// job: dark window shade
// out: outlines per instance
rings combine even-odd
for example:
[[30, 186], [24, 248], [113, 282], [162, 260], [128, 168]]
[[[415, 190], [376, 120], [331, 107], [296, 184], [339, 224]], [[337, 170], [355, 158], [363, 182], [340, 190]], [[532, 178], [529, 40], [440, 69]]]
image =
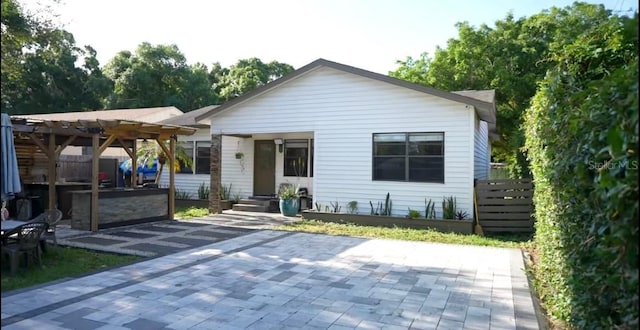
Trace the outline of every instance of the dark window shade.
[[196, 159], [195, 164], [196, 170], [196, 174], [210, 174], [210, 141], [196, 141]]
[[424, 182], [444, 183], [444, 132], [430, 132], [428, 133], [383, 133], [373, 134], [373, 171], [372, 176], [373, 180]]

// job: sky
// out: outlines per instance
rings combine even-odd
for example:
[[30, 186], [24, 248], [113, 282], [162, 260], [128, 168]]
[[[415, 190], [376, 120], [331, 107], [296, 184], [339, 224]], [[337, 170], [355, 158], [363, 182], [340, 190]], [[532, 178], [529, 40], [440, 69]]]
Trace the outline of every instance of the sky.
[[[456, 22], [467, 21], [475, 26], [486, 24], [490, 26], [497, 20], [502, 20], [510, 11], [517, 18], [534, 14], [554, 6], [563, 7], [572, 4], [571, 0], [289, 0], [110, 0], [104, 1], [62, 0], [52, 7], [59, 23], [75, 37], [77, 46], [90, 45], [96, 50], [99, 63], [104, 66], [117, 52], [124, 50], [134, 51], [144, 41], [154, 44], [176, 44], [191, 65], [198, 62], [211, 66], [216, 61], [224, 67], [229, 67], [241, 59], [256, 57], [265, 62], [275, 61], [287, 63], [297, 68], [321, 58], [384, 74], [397, 68], [397, 60], [405, 60], [408, 56], [417, 57], [424, 52], [433, 54], [437, 46], [445, 47], [448, 39], [457, 37]], [[608, 10], [638, 10], [637, 0], [603, 0], [584, 2], [604, 4]], [[18, 0], [28, 6], [33, 5], [37, 0]]]

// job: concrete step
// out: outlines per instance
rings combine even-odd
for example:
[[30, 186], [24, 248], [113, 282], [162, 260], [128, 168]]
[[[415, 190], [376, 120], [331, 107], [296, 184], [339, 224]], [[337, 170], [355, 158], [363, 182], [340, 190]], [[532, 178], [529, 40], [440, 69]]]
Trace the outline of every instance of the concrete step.
[[261, 205], [247, 204], [239, 203], [233, 205], [232, 210], [235, 211], [256, 212], [267, 212], [269, 208], [268, 203], [265, 207], [265, 205]]
[[268, 207], [270, 202], [269, 200], [262, 200], [247, 198], [249, 199], [241, 199], [239, 202], [239, 204], [249, 205], [264, 206]]

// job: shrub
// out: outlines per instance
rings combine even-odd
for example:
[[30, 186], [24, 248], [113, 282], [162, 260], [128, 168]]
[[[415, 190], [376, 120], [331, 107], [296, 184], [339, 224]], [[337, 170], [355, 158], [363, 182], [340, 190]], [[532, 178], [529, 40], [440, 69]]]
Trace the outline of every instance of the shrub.
[[638, 90], [637, 15], [626, 30], [619, 19], [612, 19], [585, 33], [572, 44], [566, 46], [551, 59], [557, 64], [541, 84], [530, 109], [526, 112], [524, 125], [527, 149], [536, 188], [534, 195], [536, 224], [535, 243], [540, 256], [536, 269], [536, 286], [547, 311], [555, 318], [565, 321], [572, 328], [587, 329], [638, 328], [638, 148]]
[[421, 216], [421, 215], [420, 211], [411, 209], [410, 210], [409, 208], [407, 217], [413, 219], [420, 218]]
[[443, 215], [443, 219], [455, 219], [456, 205], [456, 198], [452, 196], [444, 198], [443, 197], [442, 205]]
[[202, 182], [199, 187], [198, 190], [198, 195], [199, 199], [204, 199], [208, 200], [209, 198], [210, 190], [208, 185], [203, 182]]
[[176, 189], [175, 187], [174, 192], [175, 199], [189, 199], [191, 198], [191, 194], [187, 191], [184, 191], [177, 188]]
[[222, 200], [229, 200], [231, 196], [231, 193], [232, 183], [231, 183], [228, 185], [221, 184], [220, 187], [220, 192], [219, 192], [221, 201]]

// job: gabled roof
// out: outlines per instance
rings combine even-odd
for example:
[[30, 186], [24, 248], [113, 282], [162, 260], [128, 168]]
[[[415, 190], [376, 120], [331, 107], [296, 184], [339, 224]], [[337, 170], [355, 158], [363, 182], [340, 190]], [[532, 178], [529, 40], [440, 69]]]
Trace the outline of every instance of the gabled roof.
[[[327, 67], [364, 77], [406, 88], [431, 95], [473, 106], [481, 120], [486, 121], [489, 125], [491, 131], [495, 130], [496, 119], [495, 114], [496, 110], [495, 103], [488, 100], [495, 98], [495, 91], [491, 90], [487, 91], [470, 91], [448, 92], [421, 85], [354, 67], [322, 59], [318, 59], [276, 80], [252, 90], [217, 107], [196, 116], [195, 121], [200, 121], [220, 113], [236, 105], [270, 90], [288, 81], [305, 74], [319, 67]], [[494, 96], [490, 97], [492, 93]]]
[[166, 124], [183, 126], [199, 128], [206, 128], [211, 125], [198, 123], [195, 118], [209, 111], [218, 107], [220, 105], [210, 105], [198, 109], [187, 112], [183, 114], [160, 121], [159, 123]]
[[130, 109], [121, 109], [103, 110], [91, 111], [69, 112], [60, 113], [36, 114], [14, 115], [13, 117], [37, 119], [41, 120], [64, 121], [91, 120], [131, 120], [147, 122], [156, 122], [170, 117], [182, 115], [182, 111], [175, 107], [171, 106], [167, 107], [138, 108]]

